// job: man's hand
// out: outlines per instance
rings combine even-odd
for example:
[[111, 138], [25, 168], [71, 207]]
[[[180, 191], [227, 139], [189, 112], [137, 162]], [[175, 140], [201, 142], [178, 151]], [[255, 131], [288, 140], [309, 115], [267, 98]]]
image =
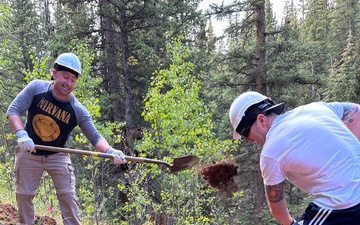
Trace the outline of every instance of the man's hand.
[[128, 161], [126, 161], [124, 153], [120, 150], [117, 150], [111, 147], [107, 149], [106, 153], [114, 155], [113, 159], [113, 163], [116, 164], [124, 164]]
[[19, 146], [20, 150], [25, 150], [31, 152], [29, 153], [34, 153], [36, 152], [35, 145], [33, 141], [28, 135], [28, 134], [25, 130], [21, 129], [16, 132], [16, 136], [18, 137], [17, 144], [18, 142], [18, 148]]

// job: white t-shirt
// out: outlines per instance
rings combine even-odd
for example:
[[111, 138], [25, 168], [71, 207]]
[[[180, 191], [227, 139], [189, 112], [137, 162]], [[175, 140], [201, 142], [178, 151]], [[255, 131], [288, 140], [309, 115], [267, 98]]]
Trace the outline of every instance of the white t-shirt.
[[343, 109], [339, 103], [325, 103], [319, 102], [302, 106], [278, 116], [274, 121], [267, 135], [265, 144], [261, 153], [260, 161], [260, 165], [265, 185], [275, 185], [280, 183], [287, 179], [303, 191], [310, 194], [314, 197], [314, 203], [324, 208], [333, 209], [343, 209], [351, 207], [360, 203], [360, 143], [342, 121]]

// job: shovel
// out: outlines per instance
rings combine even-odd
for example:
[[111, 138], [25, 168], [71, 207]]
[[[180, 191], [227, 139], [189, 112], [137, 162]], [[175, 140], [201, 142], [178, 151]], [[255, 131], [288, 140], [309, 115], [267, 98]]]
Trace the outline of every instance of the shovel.
[[[189, 169], [198, 163], [199, 159], [197, 156], [193, 155], [189, 155], [182, 157], [174, 158], [173, 163], [173, 164], [168, 163], [164, 161], [138, 157], [126, 156], [124, 158], [128, 161], [143, 163], [149, 163], [161, 165], [164, 165], [169, 168], [171, 173], [174, 173]], [[58, 147], [38, 145], [35, 145], [35, 148], [40, 150], [44, 150], [54, 152], [59, 152], [73, 154], [104, 158], [108, 158], [112, 159], [114, 157], [112, 154], [96, 152], [83, 150], [74, 149]]]

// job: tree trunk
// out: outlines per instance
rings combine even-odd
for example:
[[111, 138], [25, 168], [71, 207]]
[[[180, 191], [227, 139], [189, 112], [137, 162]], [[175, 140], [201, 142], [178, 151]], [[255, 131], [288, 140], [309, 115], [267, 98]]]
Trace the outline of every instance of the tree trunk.
[[[122, 52], [122, 62], [124, 77], [125, 101], [125, 115], [126, 129], [125, 138], [127, 147], [131, 150], [133, 149], [133, 144], [132, 131], [135, 130], [135, 126], [133, 116], [133, 106], [134, 108], [133, 99], [132, 86], [131, 77], [132, 75], [129, 66], [130, 49], [129, 46], [129, 38], [127, 30], [127, 22], [126, 24], [127, 19], [125, 7], [120, 8], [120, 18], [121, 36], [120, 36]], [[121, 0], [122, 4], [126, 5], [125, 4], [125, 0]]]
[[[260, 0], [255, 4], [257, 18], [256, 23], [257, 32], [256, 41], [256, 88], [259, 93], [266, 94], [266, 80], [265, 57], [265, 49], [263, 45], [265, 42], [265, 0]], [[264, 205], [265, 196], [262, 178], [260, 169], [259, 164], [259, 154], [256, 154], [254, 162], [254, 169], [255, 173], [254, 182], [255, 186], [254, 195], [254, 220], [255, 224], [261, 224], [261, 218], [258, 216], [262, 210]]]
[[265, 48], [263, 45], [265, 42], [265, 0], [260, 0], [256, 3], [255, 7], [256, 15], [257, 15], [256, 24], [257, 33], [256, 38], [256, 88], [259, 93], [266, 94], [266, 78], [265, 61], [266, 51], [265, 53]]
[[[121, 113], [120, 95], [121, 97], [120, 90], [120, 79], [121, 73], [117, 65], [117, 55], [116, 40], [117, 40], [115, 32], [113, 30], [113, 20], [106, 16], [102, 16], [101, 20], [102, 34], [103, 47], [105, 53], [104, 68], [102, 73], [105, 81], [107, 81], [106, 85], [108, 93], [110, 93], [111, 98], [112, 110], [112, 116], [113, 121], [121, 121]], [[106, 8], [109, 4], [108, 0], [103, 0], [99, 2], [99, 8]]]
[[262, 178], [259, 163], [260, 165], [260, 153], [261, 149], [255, 148], [255, 155], [253, 163], [254, 167], [254, 210], [253, 212], [254, 224], [261, 224], [260, 212], [262, 211], [264, 207], [265, 197], [265, 193], [264, 186]]

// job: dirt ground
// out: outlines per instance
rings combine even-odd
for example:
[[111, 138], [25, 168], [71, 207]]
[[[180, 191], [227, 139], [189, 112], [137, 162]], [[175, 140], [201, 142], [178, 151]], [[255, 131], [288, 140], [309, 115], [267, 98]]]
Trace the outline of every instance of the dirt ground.
[[[9, 204], [5, 204], [1, 202], [0, 203], [0, 225], [16, 225], [19, 221], [18, 213], [16, 208], [13, 206]], [[43, 217], [36, 216], [36, 219], [35, 224], [44, 225], [53, 225], [57, 224], [55, 220], [54, 219], [47, 216]]]

